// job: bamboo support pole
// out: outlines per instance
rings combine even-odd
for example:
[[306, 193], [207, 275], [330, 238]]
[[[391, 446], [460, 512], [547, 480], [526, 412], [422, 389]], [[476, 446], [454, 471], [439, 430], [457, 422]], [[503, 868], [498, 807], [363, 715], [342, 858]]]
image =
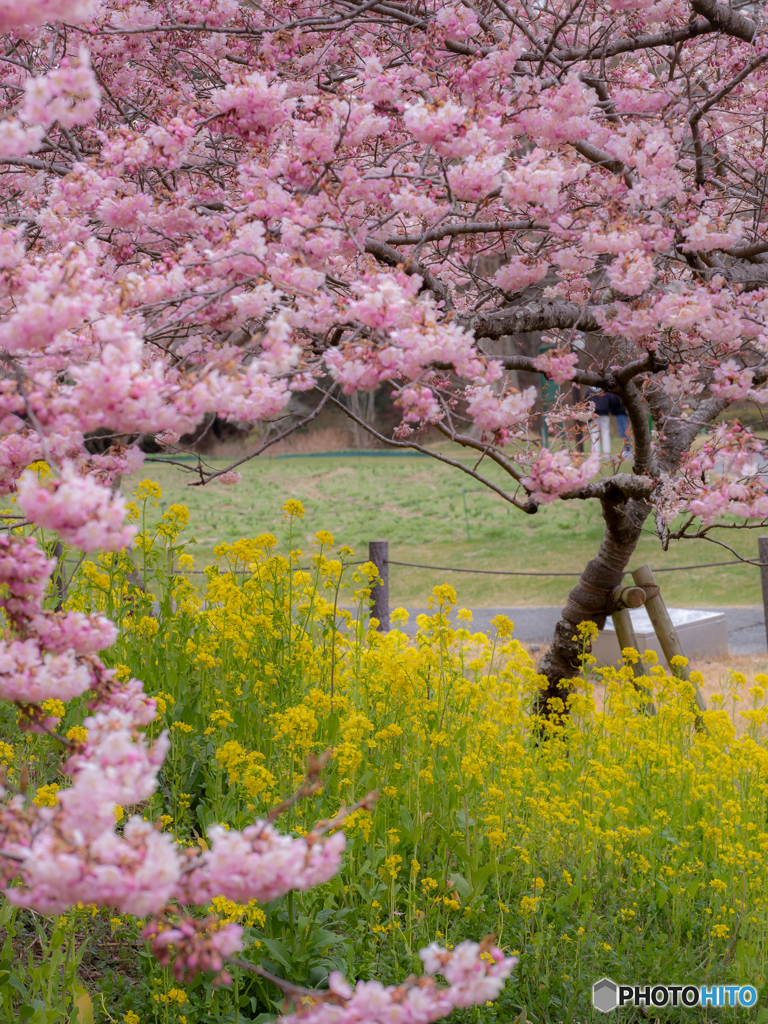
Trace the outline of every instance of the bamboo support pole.
[[[632, 572], [635, 583], [646, 590], [646, 608], [664, 654], [671, 667], [673, 658], [677, 656], [686, 657], [678, 636], [650, 568], [646, 565]], [[703, 725], [701, 715], [706, 709], [706, 703], [698, 687], [694, 685], [695, 703], [698, 710], [697, 726]], [[690, 680], [690, 670], [686, 666], [678, 669], [682, 678]]]
[[[612, 613], [612, 617], [619, 645], [620, 652], [627, 648], [632, 648], [639, 653], [638, 644], [628, 607], [619, 608]], [[641, 671], [638, 664], [632, 664], [632, 669], [636, 689], [645, 694], [647, 698], [644, 710], [647, 715], [656, 715], [655, 705], [650, 695], [648, 684], [641, 681], [648, 678]], [[645, 595], [643, 591], [643, 600], [645, 600]]]

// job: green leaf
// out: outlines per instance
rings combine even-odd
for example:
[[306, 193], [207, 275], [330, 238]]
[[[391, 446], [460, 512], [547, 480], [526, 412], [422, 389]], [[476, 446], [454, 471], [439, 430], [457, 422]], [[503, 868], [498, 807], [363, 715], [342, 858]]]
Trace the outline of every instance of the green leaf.
[[462, 899], [467, 899], [470, 894], [470, 888], [468, 883], [464, 877], [456, 873], [451, 873], [450, 875], [455, 887]]
[[83, 987], [78, 985], [75, 989], [76, 997], [74, 1003], [74, 1008], [70, 1020], [70, 1024], [94, 1024], [94, 1013], [93, 1004], [90, 995]]
[[20, 980], [16, 976], [11, 975], [8, 979], [8, 983], [13, 987], [24, 997], [26, 997], [27, 992], [26, 988]]
[[17, 1011], [18, 1018], [21, 1020], [27, 1020], [34, 1015], [36, 1011], [34, 1007], [28, 1004], [23, 1004]]
[[289, 971], [291, 967], [290, 960], [290, 955], [283, 945], [276, 940], [267, 938], [260, 939], [263, 944], [269, 951], [273, 958]]
[[527, 1018], [527, 1007], [523, 1005], [521, 1012], [512, 1024], [526, 1024]]

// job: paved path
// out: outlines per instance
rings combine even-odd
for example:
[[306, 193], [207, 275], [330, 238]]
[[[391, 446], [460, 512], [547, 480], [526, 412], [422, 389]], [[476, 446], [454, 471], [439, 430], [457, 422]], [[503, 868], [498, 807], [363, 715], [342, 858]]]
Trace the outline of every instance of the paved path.
[[[500, 613], [508, 616], [515, 624], [514, 637], [525, 643], [549, 643], [560, 612], [560, 607], [525, 607], [521, 608], [485, 608], [473, 610], [472, 630], [477, 631], [491, 631], [491, 619]], [[757, 654], [766, 653], [766, 632], [762, 605], [742, 607], [720, 607], [711, 610], [725, 613], [730, 652], [734, 654]], [[416, 632], [416, 615], [429, 612], [426, 608], [410, 608], [411, 618], [404, 631], [411, 635]]]

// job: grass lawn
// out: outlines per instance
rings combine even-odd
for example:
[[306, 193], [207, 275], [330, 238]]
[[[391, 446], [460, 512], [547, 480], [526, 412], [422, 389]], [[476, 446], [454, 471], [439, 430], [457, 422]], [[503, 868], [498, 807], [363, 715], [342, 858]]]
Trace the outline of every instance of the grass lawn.
[[[163, 490], [163, 506], [177, 501], [188, 505], [191, 515], [189, 531], [199, 542], [194, 549], [198, 569], [212, 563], [215, 544], [270, 530], [283, 540], [281, 506], [287, 498], [301, 499], [306, 511], [300, 546], [309, 555], [313, 533], [320, 529], [330, 529], [337, 543], [351, 544], [357, 557], [367, 557], [368, 540], [389, 540], [391, 560], [442, 566], [521, 571], [578, 572], [595, 552], [603, 532], [598, 502], [555, 502], [532, 517], [521, 513], [459, 471], [424, 457], [340, 455], [321, 457], [304, 456], [257, 459], [240, 467], [244, 478], [236, 488], [212, 484], [204, 488], [187, 486], [195, 477], [174, 466], [146, 462], [141, 473], [123, 482], [127, 496], [144, 477], [159, 481]], [[456, 589], [461, 603], [469, 607], [561, 605], [575, 579], [498, 577], [394, 567], [390, 568], [391, 605], [424, 606], [432, 585], [449, 581]], [[748, 566], [729, 566], [663, 574], [658, 577], [668, 604], [695, 607], [761, 604], [759, 569]], [[702, 541], [678, 543], [667, 553], [662, 551], [650, 521], [630, 567], [648, 563], [654, 568], [730, 560], [731, 554], [722, 547]], [[745, 555], [757, 555], [756, 531], [734, 531], [723, 538]]]

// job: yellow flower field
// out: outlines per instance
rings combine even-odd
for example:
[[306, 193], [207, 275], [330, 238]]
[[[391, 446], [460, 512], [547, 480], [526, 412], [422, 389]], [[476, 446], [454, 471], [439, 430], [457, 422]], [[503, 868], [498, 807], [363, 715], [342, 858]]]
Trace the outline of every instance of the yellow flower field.
[[[451, 586], [435, 586], [413, 642], [398, 628], [408, 613], [394, 611], [392, 632], [383, 635], [367, 623], [367, 603], [377, 570], [322, 529], [300, 550], [307, 531], [299, 501], [285, 502], [283, 540], [267, 533], [222, 546], [216, 553], [228, 569], [196, 574], [182, 505], [156, 516], [159, 486], [147, 481], [138, 490], [132, 514], [142, 525], [134, 555], [106, 555], [79, 568], [67, 598], [69, 608], [102, 610], [121, 625], [118, 643], [106, 654], [122, 675], [135, 674], [158, 701], [156, 732], [168, 728], [172, 745], [155, 798], [139, 811], [187, 844], [203, 844], [211, 823], [239, 829], [296, 791], [310, 759], [331, 751], [319, 791], [285, 810], [279, 825], [299, 835], [376, 791], [372, 810], [354, 809], [342, 826], [348, 839], [344, 870], [331, 884], [260, 907], [214, 900], [209, 912], [244, 925], [249, 939], [247, 958], [301, 985], [320, 985], [333, 968], [354, 976], [401, 977], [423, 945], [493, 934], [522, 960], [499, 1003], [481, 1010], [478, 1020], [510, 1021], [525, 1009], [529, 1020], [574, 1022], [591, 1013], [591, 984], [605, 974], [620, 982], [749, 982], [761, 989], [757, 1020], [767, 1019], [768, 921], [768, 813], [767, 676], [749, 680], [736, 672], [697, 730], [690, 684], [645, 659], [645, 679], [636, 687], [628, 650], [625, 669], [593, 671], [588, 654], [568, 702], [542, 720], [531, 714], [540, 679], [507, 618], [497, 617], [492, 635], [474, 632], [467, 611], [453, 629], [447, 616], [458, 600]], [[109, 974], [123, 1020], [186, 1021], [254, 1019], [277, 1012], [280, 996], [263, 980], [239, 973], [230, 992], [199, 984], [182, 999], [170, 975], [146, 957], [137, 961], [143, 984], [129, 987]], [[28, 735], [18, 745], [0, 744], [0, 757], [14, 773], [25, 762], [38, 803], [53, 803], [67, 779], [50, 777], [49, 738]], [[65, 710], [58, 732], [80, 737], [88, 711], [75, 700]], [[107, 930], [126, 943], [136, 939], [137, 923], [103, 916]], [[649, 690], [659, 713], [645, 714]]]

